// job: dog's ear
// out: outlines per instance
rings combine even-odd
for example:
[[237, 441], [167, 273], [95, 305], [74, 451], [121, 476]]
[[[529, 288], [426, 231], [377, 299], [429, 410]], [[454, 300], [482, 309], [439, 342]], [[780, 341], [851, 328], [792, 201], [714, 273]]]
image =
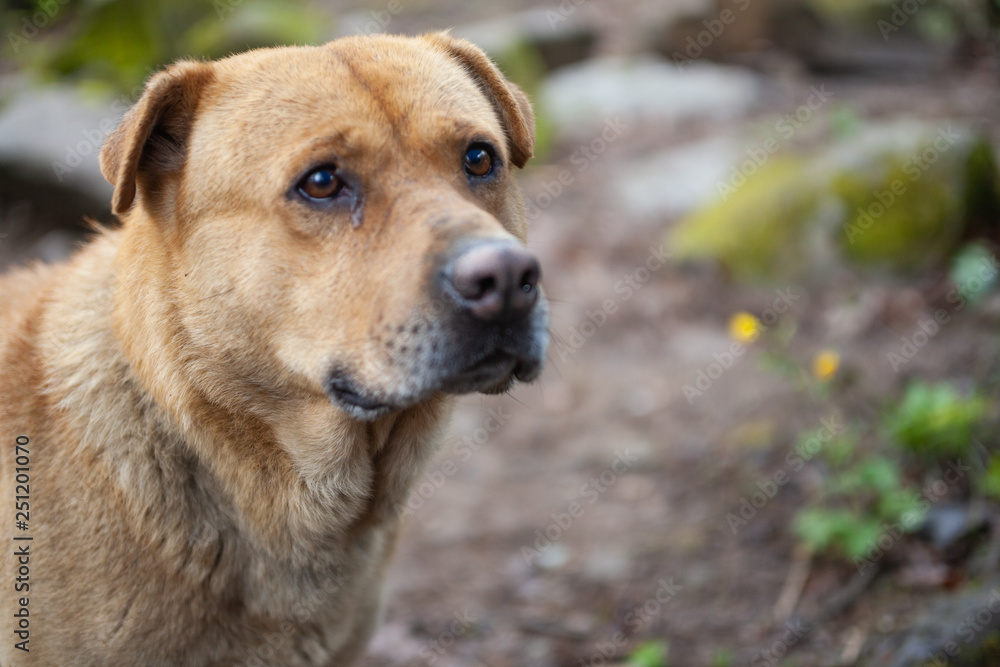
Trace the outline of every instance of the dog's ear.
[[512, 161], [518, 167], [522, 169], [533, 154], [535, 134], [535, 119], [530, 103], [525, 95], [518, 87], [507, 80], [498, 68], [481, 49], [466, 40], [454, 37], [447, 32], [425, 33], [424, 38], [442, 49], [460, 62], [479, 85], [494, 107], [508, 136], [508, 144]]
[[112, 210], [117, 216], [125, 213], [134, 201], [138, 182], [145, 186], [156, 181], [145, 176], [160, 176], [183, 167], [191, 127], [199, 98], [204, 87], [213, 77], [212, 64], [193, 61], [181, 61], [150, 78], [139, 101], [129, 109], [114, 132], [109, 135], [102, 148], [99, 161], [102, 173], [114, 188]]

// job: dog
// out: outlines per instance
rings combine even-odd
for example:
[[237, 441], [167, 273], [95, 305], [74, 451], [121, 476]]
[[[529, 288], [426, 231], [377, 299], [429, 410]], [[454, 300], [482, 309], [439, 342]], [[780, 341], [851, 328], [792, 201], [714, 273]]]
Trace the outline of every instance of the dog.
[[14, 539], [3, 549], [2, 665], [349, 665], [362, 653], [377, 624], [383, 580], [411, 487], [440, 439], [455, 393], [499, 393], [539, 377], [546, 354], [548, 318], [538, 259], [527, 250], [525, 204], [514, 177], [534, 153], [534, 116], [528, 100], [477, 47], [446, 32], [412, 37], [379, 35], [342, 38], [323, 46], [259, 49], [212, 62], [181, 61], [154, 75], [100, 152], [100, 168], [113, 187], [112, 210], [122, 224], [103, 230], [63, 265], [20, 268], [0, 281], [0, 481], [4, 526]]

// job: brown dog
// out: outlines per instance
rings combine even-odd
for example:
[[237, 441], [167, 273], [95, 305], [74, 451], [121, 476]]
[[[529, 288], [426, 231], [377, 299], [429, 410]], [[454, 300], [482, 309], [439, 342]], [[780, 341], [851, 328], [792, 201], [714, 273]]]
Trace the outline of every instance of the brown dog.
[[105, 232], [65, 265], [18, 271], [0, 282], [0, 516], [13, 539], [3, 551], [0, 663], [59, 665], [347, 665], [363, 650], [376, 622], [381, 583], [411, 484], [432, 451], [448, 414], [447, 394], [502, 391], [539, 375], [547, 339], [547, 318], [536, 259], [524, 249], [525, 209], [512, 172], [532, 156], [534, 123], [528, 101], [475, 46], [442, 33], [415, 38], [380, 36], [341, 39], [322, 47], [257, 50], [213, 63], [181, 62], [156, 75], [100, 153], [102, 171], [114, 186], [113, 209], [124, 221], [120, 230]]

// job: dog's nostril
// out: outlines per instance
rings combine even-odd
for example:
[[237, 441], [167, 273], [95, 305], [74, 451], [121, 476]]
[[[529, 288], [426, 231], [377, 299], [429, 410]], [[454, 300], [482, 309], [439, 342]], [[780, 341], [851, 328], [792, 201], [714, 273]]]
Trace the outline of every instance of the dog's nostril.
[[537, 286], [538, 278], [538, 271], [534, 269], [528, 269], [521, 277], [519, 283], [523, 292], [530, 292]]
[[484, 295], [497, 289], [496, 279], [492, 277], [485, 277], [480, 280], [478, 284], [478, 289], [475, 296], [469, 298], [479, 298]]

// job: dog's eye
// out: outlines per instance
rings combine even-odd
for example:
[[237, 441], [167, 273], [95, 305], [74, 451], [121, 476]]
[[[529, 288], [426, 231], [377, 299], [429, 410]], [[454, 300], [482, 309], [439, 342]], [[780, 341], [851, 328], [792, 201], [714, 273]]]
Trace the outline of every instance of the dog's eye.
[[316, 200], [329, 199], [336, 196], [344, 188], [344, 182], [336, 175], [334, 167], [320, 167], [308, 173], [298, 186], [298, 191], [305, 197]]
[[472, 176], [481, 178], [490, 174], [493, 168], [493, 156], [491, 150], [487, 146], [480, 144], [475, 144], [469, 147], [464, 157], [464, 167], [466, 172]]

